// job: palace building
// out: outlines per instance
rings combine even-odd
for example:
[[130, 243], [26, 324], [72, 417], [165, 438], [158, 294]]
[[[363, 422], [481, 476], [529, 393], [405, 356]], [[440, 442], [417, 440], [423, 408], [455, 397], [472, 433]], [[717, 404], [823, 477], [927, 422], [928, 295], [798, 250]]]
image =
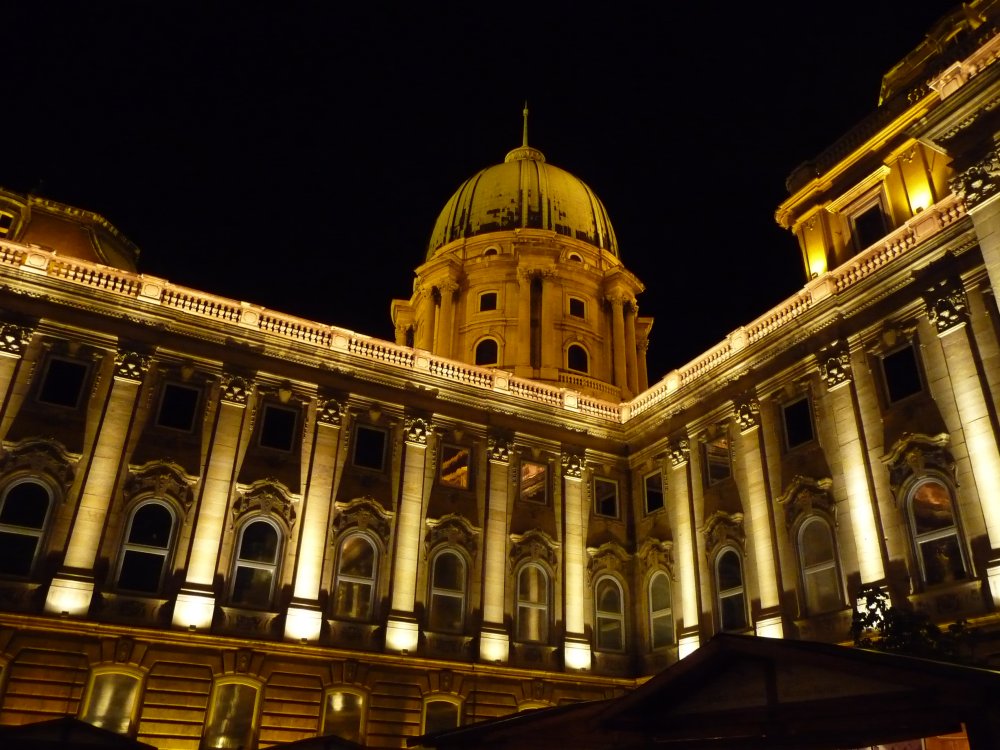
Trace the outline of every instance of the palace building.
[[775, 218], [799, 240], [805, 284], [800, 291], [650, 386], [644, 357], [654, 329], [636, 301], [659, 280], [634, 276], [597, 193], [523, 140], [502, 162], [475, 173], [444, 204], [416, 274], [411, 298], [392, 301], [393, 342], [188, 288], [140, 272], [137, 248], [100, 215], [37, 197], [0, 190], [0, 728], [69, 716], [159, 748], [260, 748], [327, 735], [369, 747], [404, 747], [408, 738], [534, 708], [621, 697], [723, 633], [845, 644], [858, 594], [872, 588], [944, 625], [963, 619], [976, 630], [979, 662], [1000, 667], [1000, 319], [993, 282], [1000, 284], [1000, 1], [973, 0], [947, 16], [884, 78], [880, 103], [872, 114], [792, 176]]

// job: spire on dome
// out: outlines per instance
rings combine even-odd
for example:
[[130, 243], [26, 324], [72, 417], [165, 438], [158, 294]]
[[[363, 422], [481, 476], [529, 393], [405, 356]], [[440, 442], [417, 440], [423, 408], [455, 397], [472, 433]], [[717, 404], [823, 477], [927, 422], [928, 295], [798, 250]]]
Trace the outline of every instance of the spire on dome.
[[526, 100], [523, 110], [523, 126], [522, 145], [508, 152], [505, 158], [505, 162], [509, 162], [523, 160], [530, 160], [544, 162], [545, 158], [540, 150], [533, 148], [528, 145], [528, 116], [529, 112]]
[[523, 132], [522, 147], [527, 148], [528, 146], [528, 118], [529, 112], [528, 107], [526, 99], [525, 101], [523, 112]]

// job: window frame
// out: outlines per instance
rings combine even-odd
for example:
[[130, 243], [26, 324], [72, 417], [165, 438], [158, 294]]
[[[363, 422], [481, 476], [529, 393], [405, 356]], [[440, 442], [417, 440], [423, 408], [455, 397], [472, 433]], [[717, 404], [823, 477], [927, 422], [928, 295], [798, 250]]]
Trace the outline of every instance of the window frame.
[[[496, 290], [487, 290], [479, 293], [478, 298], [477, 312], [496, 312], [499, 308], [499, 292]], [[488, 306], [488, 299], [492, 297], [492, 306]]]
[[[0, 238], [8, 238], [12, 236], [17, 217], [12, 213], [6, 210], [0, 209]], [[9, 219], [9, 222], [4, 222], [5, 218]]]
[[[427, 628], [429, 632], [460, 635], [464, 633], [467, 620], [467, 613], [469, 581], [469, 564], [465, 557], [455, 548], [446, 546], [436, 551], [429, 561], [429, 584], [427, 610]], [[454, 628], [445, 628], [435, 627], [435, 602], [441, 598], [457, 600], [460, 610], [461, 616], [459, 625]], [[438, 565], [445, 557], [453, 557], [458, 560], [460, 581], [462, 585], [462, 589], [452, 589], [443, 587], [437, 584]]]
[[[716, 553], [714, 561], [714, 574], [719, 627], [721, 632], [739, 632], [747, 630], [751, 625], [749, 608], [746, 593], [746, 572], [744, 567], [742, 550], [732, 545], [725, 545]], [[740, 585], [723, 589], [720, 574], [720, 565], [723, 557], [728, 554], [735, 555], [739, 568], [740, 578]], [[725, 620], [725, 610], [723, 606], [724, 599], [739, 597], [742, 605], [743, 623], [740, 627], [727, 627]]]
[[[852, 204], [845, 213], [848, 224], [852, 246], [857, 254], [874, 245], [891, 232], [891, 222], [887, 204], [883, 194], [881, 185], [876, 190]], [[861, 238], [857, 226], [858, 219], [877, 209], [881, 220], [882, 230], [879, 238], [865, 245], [861, 245]]]
[[[478, 340], [473, 348], [473, 363], [479, 367], [495, 367], [499, 366], [500, 358], [500, 344], [498, 340], [491, 336], [485, 336]], [[479, 362], [481, 346], [489, 343], [493, 345], [496, 349], [495, 357], [493, 357], [491, 362]]]
[[[577, 342], [573, 342], [568, 345], [566, 349], [566, 368], [571, 372], [582, 374], [589, 375], [590, 365], [590, 356], [588, 350], [581, 344]], [[576, 351], [583, 353], [578, 355], [583, 357], [584, 368], [575, 367], [571, 361]]]
[[220, 689], [232, 685], [248, 688], [254, 690], [254, 706], [251, 713], [248, 743], [247, 747], [256, 747], [259, 728], [260, 714], [262, 703], [262, 685], [258, 681], [247, 678], [235, 677], [225, 677], [214, 680], [209, 697], [209, 701], [201, 734], [199, 747], [204, 748], [209, 728], [216, 719], [216, 715], [219, 709], [218, 693]]
[[[665, 570], [655, 570], [650, 576], [646, 586], [647, 600], [647, 608], [650, 650], [656, 650], [673, 646], [676, 642], [676, 636], [672, 608], [673, 601], [672, 597], [673, 593], [670, 578]], [[655, 583], [661, 579], [665, 582], [667, 595], [666, 596], [669, 606], [658, 610], [654, 608], [654, 596], [653, 591]], [[657, 629], [656, 622], [665, 618], [669, 623], [669, 641], [665, 643], [657, 643], [656, 638]]]
[[[462, 445], [455, 443], [441, 442], [441, 458], [439, 462], [437, 474], [438, 484], [444, 487], [451, 489], [466, 491], [473, 489], [472, 485], [473, 451], [472, 446]], [[456, 457], [464, 451], [466, 455], [465, 463], [464, 486], [446, 481], [443, 474], [446, 462], [446, 452], [453, 449]]]
[[33, 554], [26, 573], [4, 573], [0, 572], [0, 576], [24, 580], [30, 580], [36, 571], [39, 559], [46, 542], [49, 527], [52, 521], [54, 504], [57, 496], [51, 485], [36, 475], [27, 475], [14, 478], [6, 483], [0, 496], [0, 516], [1, 518], [11, 493], [16, 487], [27, 484], [35, 484], [42, 488], [48, 496], [48, 503], [41, 526], [37, 528], [22, 526], [0, 522], [0, 533], [31, 537], [36, 540]]
[[[34, 399], [37, 403], [47, 407], [69, 411], [79, 411], [91, 374], [91, 364], [74, 358], [56, 354], [50, 354], [46, 357], [43, 372], [34, 395]], [[45, 400], [42, 398], [51, 370], [52, 362], [63, 362], [82, 368], [82, 376], [76, 398], [75, 404], [71, 406], [63, 403]]]
[[[298, 443], [302, 443], [299, 434], [299, 428], [301, 420], [301, 410], [280, 404], [265, 401], [260, 415], [259, 426], [256, 443], [259, 448], [284, 454], [293, 454], [296, 450], [297, 437], [299, 437]], [[282, 412], [290, 415], [292, 419], [291, 432], [289, 436], [289, 448], [264, 443], [264, 435], [269, 414]]]
[[[797, 528], [795, 536], [799, 568], [799, 576], [803, 594], [801, 608], [804, 613], [810, 615], [824, 614], [842, 609], [845, 605], [843, 581], [841, 576], [839, 560], [839, 554], [836, 535], [832, 526], [828, 519], [814, 512], [802, 519]], [[829, 536], [832, 556], [830, 560], [812, 564], [807, 566], [804, 550], [804, 536], [808, 527], [817, 524], [822, 525]], [[815, 580], [817, 575], [833, 570], [837, 586], [838, 602], [832, 606], [821, 606], [815, 608], [809, 606], [810, 594], [809, 580]]]
[[[620, 653], [625, 651], [627, 642], [626, 601], [624, 585], [614, 576], [609, 574], [605, 574], [597, 577], [594, 582], [593, 587], [594, 615], [594, 647], [597, 651], [613, 653]], [[602, 584], [611, 583], [617, 592], [619, 608], [615, 611], [601, 609], [601, 602], [600, 589]], [[602, 622], [617, 624], [617, 631], [619, 635], [618, 644], [609, 646], [602, 643]]]
[[[916, 559], [916, 566], [921, 586], [925, 588], [952, 585], [970, 580], [973, 575], [970, 557], [966, 548], [966, 542], [959, 512], [956, 491], [949, 480], [935, 472], [930, 472], [921, 475], [910, 482], [906, 490], [904, 510], [906, 518], [906, 523], [912, 551]], [[924, 486], [931, 483], [940, 485], [947, 493], [949, 498], [953, 523], [949, 527], [936, 529], [918, 534], [914, 512], [914, 499], [918, 491]], [[944, 540], [953, 537], [960, 556], [964, 574], [964, 578], [949, 581], [945, 580], [933, 582], [929, 580], [921, 545]]]
[[[354, 424], [353, 436], [353, 443], [351, 449], [351, 464], [353, 468], [374, 472], [381, 473], [385, 472], [388, 437], [388, 432], [386, 429], [362, 422], [358, 422]], [[382, 436], [381, 456], [380, 467], [376, 467], [358, 463], [358, 449], [360, 442], [359, 438], [361, 431], [367, 431], [371, 433], [378, 433]]]
[[[514, 603], [515, 615], [513, 639], [516, 643], [537, 644], [548, 644], [551, 633], [552, 603], [552, 581], [549, 571], [539, 563], [534, 561], [528, 561], [520, 566], [514, 579]], [[542, 602], [537, 602], [521, 598], [521, 578], [530, 569], [538, 570], [543, 590]], [[539, 620], [543, 629], [540, 639], [521, 640], [522, 609], [541, 613]]]
[[[592, 478], [593, 506], [593, 511], [595, 515], [605, 518], [617, 520], [621, 520], [621, 500], [619, 483], [617, 479], [601, 476], [595, 476]], [[604, 513], [600, 506], [600, 495], [598, 491], [598, 483], [603, 483], [614, 487], [614, 514]]]
[[[526, 459], [521, 459], [518, 468], [518, 501], [538, 505], [548, 506], [550, 474], [548, 462], [537, 461]], [[531, 465], [541, 467], [544, 476], [541, 484], [542, 488], [542, 500], [531, 499], [525, 495], [524, 486], [524, 466]]]
[[[449, 694], [434, 693], [424, 696], [422, 705], [421, 716], [421, 734], [427, 734], [430, 732], [440, 732], [461, 727], [463, 720], [463, 701], [460, 697]], [[428, 730], [427, 725], [427, 712], [428, 706], [433, 703], [443, 703], [455, 706], [456, 716], [456, 722], [454, 727]]]
[[[138, 716], [144, 692], [145, 680], [145, 675], [142, 671], [116, 664], [91, 668], [84, 696], [77, 715], [79, 720], [104, 730], [128, 737], [134, 737], [138, 729]], [[118, 675], [128, 677], [134, 680], [136, 684], [131, 707], [128, 712], [128, 725], [124, 732], [113, 729], [103, 724], [99, 724], [87, 718], [94, 699], [94, 689], [98, 679], [113, 675]]]
[[[331, 736], [363, 744], [365, 739], [369, 701], [369, 694], [364, 690], [351, 686], [336, 685], [324, 690], [320, 727], [320, 736], [327, 737]], [[356, 739], [336, 734], [330, 731], [327, 725], [328, 717], [328, 703], [334, 694], [352, 695], [359, 698], [360, 708], [359, 725]]]
[[[643, 495], [645, 514], [648, 515], [665, 509], [666, 505], [666, 488], [664, 478], [664, 473], [662, 469], [657, 469], [643, 475], [642, 479], [643, 483]], [[660, 503], [659, 507], [651, 509], [649, 503], [649, 480], [654, 477], [659, 477], [659, 487]]]
[[[811, 394], [807, 392], [799, 395], [780, 404], [781, 417], [784, 447], [786, 451], [792, 451], [816, 442], [817, 438], [816, 425]], [[809, 424], [810, 434], [809, 438], [793, 445], [791, 441], [788, 416], [788, 410], [802, 403], [806, 402], [806, 411]]]
[[[705, 481], [705, 486], [710, 488], [733, 479], [732, 442], [727, 432], [708, 440], [705, 440], [702, 444], [703, 470]], [[726, 476], [713, 477], [712, 466], [712, 454], [710, 446], [718, 442], [725, 440], [725, 451], [727, 472]], [[721, 465], [718, 461], [715, 465]]]
[[[337, 553], [335, 565], [332, 614], [333, 618], [343, 621], [360, 622], [372, 622], [375, 618], [375, 606], [377, 599], [378, 579], [381, 554], [381, 549], [372, 536], [361, 531], [353, 530], [341, 536], [337, 546]], [[358, 538], [371, 546], [373, 554], [372, 573], [370, 578], [342, 572], [342, 568], [344, 557], [344, 547], [352, 538]], [[337, 609], [337, 598], [341, 583], [367, 585], [369, 589], [369, 595], [367, 605], [367, 617], [354, 617], [344, 614]]]
[[[148, 596], [155, 596], [163, 593], [164, 583], [173, 559], [178, 528], [179, 517], [173, 505], [168, 501], [159, 497], [147, 497], [135, 503], [130, 512], [124, 530], [115, 577], [115, 590], [127, 593]], [[167, 545], [161, 548], [129, 542], [129, 538], [136, 515], [144, 508], [154, 505], [165, 508], [170, 515], [171, 525]], [[121, 587], [122, 570], [125, 566], [125, 559], [128, 552], [136, 552], [141, 554], [156, 555], [162, 558], [159, 580], [155, 591], [149, 592], [136, 589], [125, 589]]]
[[[927, 392], [927, 382], [923, 370], [922, 362], [919, 354], [917, 342], [911, 338], [885, 351], [879, 355], [879, 370], [882, 382], [882, 392], [885, 405], [890, 408]], [[912, 353], [916, 376], [920, 387], [912, 392], [894, 399], [891, 392], [890, 378], [886, 370], [885, 359], [897, 355], [908, 350]]]
[[[229, 584], [229, 601], [232, 606], [245, 609], [269, 611], [273, 606], [281, 572], [283, 554], [286, 542], [284, 529], [273, 519], [266, 515], [252, 515], [241, 521], [239, 529], [233, 549], [231, 571], [231, 578]], [[244, 560], [240, 556], [247, 529], [258, 523], [263, 523], [271, 527], [277, 535], [277, 539], [273, 563], [268, 563], [252, 560]], [[244, 602], [237, 602], [235, 589], [240, 568], [245, 568], [249, 570], [266, 570], [271, 572], [271, 581], [266, 604], [262, 605]]]
[[[171, 431], [175, 433], [190, 434], [194, 432], [201, 406], [203, 393], [201, 388], [174, 381], [166, 381], [161, 386], [154, 423], [157, 428]], [[167, 389], [171, 388], [194, 392], [195, 396], [195, 402], [192, 411], [189, 428], [181, 428], [163, 424], [161, 420]]]
[[[586, 309], [587, 307], [585, 299], [575, 296], [568, 296], [567, 313], [569, 317], [579, 320], [587, 320]], [[580, 307], [579, 313], [574, 312], [574, 303], [578, 303], [579, 309]]]

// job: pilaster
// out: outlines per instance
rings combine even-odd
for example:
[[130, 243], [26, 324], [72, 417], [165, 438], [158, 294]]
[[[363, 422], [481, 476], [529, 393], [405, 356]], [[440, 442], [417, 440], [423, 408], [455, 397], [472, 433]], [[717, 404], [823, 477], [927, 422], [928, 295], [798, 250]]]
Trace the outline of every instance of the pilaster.
[[508, 529], [509, 475], [512, 444], [504, 437], [492, 434], [488, 439], [488, 467], [489, 471], [485, 549], [485, 564], [483, 578], [483, 623], [480, 638], [480, 659], [492, 663], [506, 663], [509, 655], [509, 635], [504, 625], [504, 608]]
[[561, 461], [563, 484], [564, 525], [564, 551], [565, 629], [564, 658], [566, 668], [572, 670], [585, 670], [591, 667], [591, 645], [585, 636], [585, 622], [584, 603], [587, 599], [585, 587], [586, 556], [583, 514], [585, 510], [582, 485], [584, 462], [582, 454], [564, 450]]

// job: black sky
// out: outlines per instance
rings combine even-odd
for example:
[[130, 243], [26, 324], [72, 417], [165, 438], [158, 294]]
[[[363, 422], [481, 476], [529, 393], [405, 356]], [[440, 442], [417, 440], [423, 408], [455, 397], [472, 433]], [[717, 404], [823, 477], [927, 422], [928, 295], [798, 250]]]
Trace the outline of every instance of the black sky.
[[0, 184], [100, 212], [141, 248], [140, 270], [189, 286], [390, 339], [389, 301], [408, 295], [437, 213], [460, 183], [478, 169], [500, 161], [520, 141], [522, 101], [531, 108], [530, 140], [551, 162], [583, 178], [605, 202], [617, 233], [624, 263], [647, 284], [639, 309], [656, 318], [650, 351], [650, 381], [693, 358], [801, 287], [805, 281], [795, 240], [772, 221], [787, 175], [876, 107], [881, 75], [919, 42], [928, 28], [954, 4], [937, 0], [756, 3], [727, 8], [726, 3], [605, 2], [586, 10], [581, 3], [278, 3], [220, 4], [19, 2], [4, 11], [5, 92], [0, 117]]

